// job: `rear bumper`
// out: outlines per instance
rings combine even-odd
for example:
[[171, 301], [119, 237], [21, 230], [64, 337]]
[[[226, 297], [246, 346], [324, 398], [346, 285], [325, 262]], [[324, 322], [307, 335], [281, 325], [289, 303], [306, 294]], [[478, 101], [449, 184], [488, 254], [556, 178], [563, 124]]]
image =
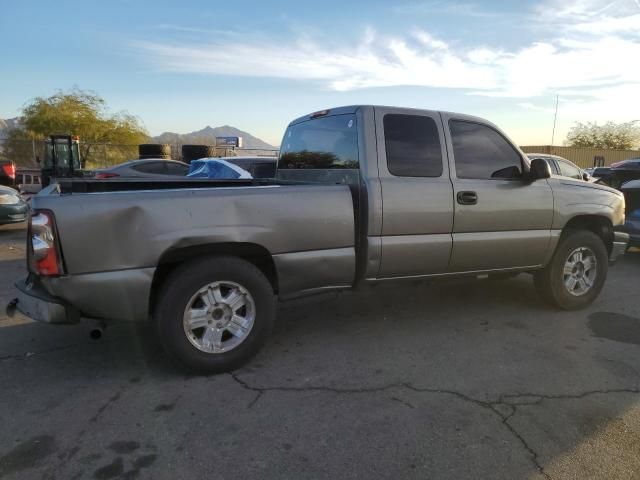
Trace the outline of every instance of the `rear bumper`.
[[16, 223], [27, 221], [28, 207], [26, 203], [22, 203], [15, 205], [0, 205], [0, 224]]
[[613, 263], [622, 255], [625, 253], [629, 245], [629, 236], [627, 233], [615, 231], [612, 246], [609, 258], [609, 262]]
[[55, 324], [74, 324], [80, 322], [80, 312], [63, 300], [50, 295], [38, 282], [39, 281], [29, 279], [17, 282], [18, 296], [7, 307], [7, 314], [12, 317], [18, 314], [39, 322]]
[[638, 247], [640, 246], [640, 211], [636, 210], [631, 215], [627, 215], [625, 225], [619, 228], [619, 230], [629, 234], [629, 246]]

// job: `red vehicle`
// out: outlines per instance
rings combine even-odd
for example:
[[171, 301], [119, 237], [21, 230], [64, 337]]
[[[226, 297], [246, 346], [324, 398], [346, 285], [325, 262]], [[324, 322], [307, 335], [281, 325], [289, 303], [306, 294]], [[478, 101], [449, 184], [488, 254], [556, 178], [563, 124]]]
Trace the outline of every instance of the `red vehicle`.
[[15, 185], [16, 167], [15, 163], [13, 161], [4, 159], [0, 159], [0, 185], [9, 186], [13, 187]]

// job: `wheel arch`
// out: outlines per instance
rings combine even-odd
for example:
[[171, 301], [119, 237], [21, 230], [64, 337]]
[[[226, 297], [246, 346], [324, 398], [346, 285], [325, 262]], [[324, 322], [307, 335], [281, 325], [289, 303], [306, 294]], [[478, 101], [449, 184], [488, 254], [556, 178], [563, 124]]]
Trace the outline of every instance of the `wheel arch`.
[[564, 226], [562, 230], [562, 235], [566, 235], [568, 232], [578, 230], [584, 230], [591, 231], [602, 239], [607, 249], [608, 253], [611, 253], [613, 242], [614, 232], [612, 220], [603, 215], [587, 214], [585, 215], [577, 215], [571, 218]]
[[149, 300], [149, 311], [152, 316], [156, 302], [156, 296], [164, 282], [179, 265], [198, 258], [216, 256], [230, 256], [243, 259], [256, 266], [266, 277], [273, 287], [274, 293], [278, 295], [278, 280], [277, 271], [271, 253], [263, 246], [253, 243], [227, 242], [220, 243], [197, 245], [170, 249], [161, 255], [152, 281], [151, 294]]

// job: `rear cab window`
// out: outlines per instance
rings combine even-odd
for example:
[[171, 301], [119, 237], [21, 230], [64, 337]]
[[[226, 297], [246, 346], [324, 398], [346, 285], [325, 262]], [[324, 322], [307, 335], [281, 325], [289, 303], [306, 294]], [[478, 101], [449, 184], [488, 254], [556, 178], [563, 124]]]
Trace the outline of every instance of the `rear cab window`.
[[303, 179], [313, 181], [325, 181], [347, 183], [351, 183], [359, 173], [359, 160], [357, 118], [355, 114], [342, 114], [309, 119], [289, 126], [286, 131], [282, 142], [280, 156], [278, 160], [278, 176], [287, 179]]

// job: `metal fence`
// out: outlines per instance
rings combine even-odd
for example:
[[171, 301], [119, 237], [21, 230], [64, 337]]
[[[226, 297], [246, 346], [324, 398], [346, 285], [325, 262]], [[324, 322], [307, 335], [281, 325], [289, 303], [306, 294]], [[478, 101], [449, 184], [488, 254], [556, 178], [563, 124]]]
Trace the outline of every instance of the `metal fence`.
[[521, 149], [526, 153], [536, 153], [556, 155], [567, 159], [582, 168], [588, 168], [596, 166], [607, 166], [613, 163], [631, 158], [636, 158], [640, 157], [640, 150], [627, 150], [601, 149], [576, 147], [554, 146], [547, 145], [543, 146], [522, 146]]
[[[125, 145], [105, 143], [89, 143], [80, 141], [80, 148], [81, 157], [85, 162], [85, 168], [91, 170], [107, 167], [138, 158], [138, 145]], [[26, 168], [36, 168], [40, 165], [36, 161], [44, 159], [45, 147], [45, 141], [22, 141], [20, 142], [13, 142], [11, 146], [6, 145], [0, 149], [0, 153], [14, 161], [18, 166]], [[267, 156], [274, 157], [278, 155], [279, 150], [228, 147], [217, 147], [215, 151], [216, 157], [235, 156]], [[182, 144], [171, 144], [171, 158], [175, 160], [182, 160]]]

